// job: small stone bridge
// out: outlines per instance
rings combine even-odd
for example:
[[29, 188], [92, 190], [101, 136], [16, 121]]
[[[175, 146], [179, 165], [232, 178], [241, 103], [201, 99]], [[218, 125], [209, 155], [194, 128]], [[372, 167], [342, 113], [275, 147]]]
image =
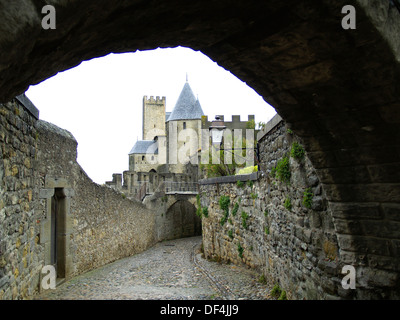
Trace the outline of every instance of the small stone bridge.
[[148, 191], [143, 198], [143, 202], [146, 207], [157, 213], [156, 222], [158, 226], [158, 239], [172, 239], [190, 236], [201, 235], [201, 219], [196, 215], [197, 205], [196, 197], [198, 194], [198, 183], [190, 182], [184, 182], [180, 183], [172, 182], [162, 182], [155, 192]]

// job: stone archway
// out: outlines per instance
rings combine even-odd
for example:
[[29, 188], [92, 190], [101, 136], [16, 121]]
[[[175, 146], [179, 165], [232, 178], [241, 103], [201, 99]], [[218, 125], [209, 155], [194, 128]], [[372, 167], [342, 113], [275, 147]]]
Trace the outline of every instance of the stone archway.
[[170, 235], [171, 239], [181, 238], [186, 237], [192, 236], [201, 235], [201, 220], [196, 214], [196, 209], [194, 205], [189, 201], [185, 200], [177, 200], [170, 206], [168, 208], [165, 214], [164, 227], [169, 230], [168, 232]]
[[144, 1], [128, 0], [124, 1], [90, 0], [57, 1], [57, 30], [42, 30], [41, 25], [41, 2], [29, 0], [19, 2], [0, 0], [0, 101], [5, 102], [24, 92], [30, 84], [35, 84], [61, 71], [77, 65], [82, 61], [114, 52], [124, 52], [182, 45], [201, 51], [252, 87], [270, 103], [303, 141], [309, 157], [315, 167], [329, 199], [344, 263], [363, 265], [372, 276], [377, 269], [381, 279], [399, 272], [400, 170], [400, 111], [400, 46], [398, 40], [400, 29], [400, 16], [397, 10], [389, 7], [389, 1], [367, 0], [352, 1], [357, 13], [357, 29], [345, 30], [341, 28], [342, 8], [348, 1], [311, 0], [307, 1], [237, 1], [233, 4], [220, 1]]

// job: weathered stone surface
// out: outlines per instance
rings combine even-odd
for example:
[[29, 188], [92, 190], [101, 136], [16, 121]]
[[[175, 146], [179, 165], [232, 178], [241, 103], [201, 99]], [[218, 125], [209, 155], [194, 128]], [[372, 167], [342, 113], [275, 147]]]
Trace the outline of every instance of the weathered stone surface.
[[[260, 142], [261, 164], [264, 174], [250, 186], [246, 184], [242, 188], [230, 179], [219, 178], [218, 188], [211, 180], [201, 182], [202, 206], [207, 206], [209, 210], [209, 217], [203, 217], [203, 242], [206, 255], [240, 264], [244, 263], [259, 270], [282, 286], [292, 298], [322, 299], [343, 298], [371, 299], [390, 298], [395, 299], [399, 294], [396, 284], [399, 268], [398, 254], [400, 250], [399, 239], [398, 205], [394, 203], [364, 202], [328, 202], [326, 198], [325, 187], [318, 179], [307, 157], [301, 161], [301, 165], [294, 159], [290, 160], [290, 183], [283, 183], [270, 173], [280, 159], [289, 153], [292, 142], [299, 140], [295, 135], [287, 133], [283, 122], [270, 127], [268, 132], [263, 132]], [[345, 265], [353, 265], [357, 272], [357, 291], [347, 291], [341, 287], [341, 269]], [[223, 213], [218, 202], [222, 195], [229, 195], [231, 202], [227, 222], [222, 223]], [[303, 202], [305, 188], [313, 195], [308, 208]], [[278, 140], [283, 140], [279, 148], [270, 148]], [[233, 209], [237, 202], [239, 215], [233, 216]], [[247, 223], [243, 224], [243, 214]], [[286, 205], [289, 198], [291, 206]], [[239, 244], [242, 252], [240, 257]]]
[[[57, 270], [59, 277], [69, 278], [105, 264], [147, 249], [157, 241], [164, 240], [169, 233], [157, 234], [160, 227], [155, 212], [140, 203], [124, 198], [122, 194], [108, 187], [98, 185], [92, 182], [76, 161], [77, 142], [69, 132], [49, 123], [38, 120], [16, 100], [0, 105], [0, 138], [2, 136], [0, 166], [1, 170], [0, 193], [0, 299], [24, 299], [36, 294], [40, 289], [41, 271], [44, 265], [51, 264], [52, 205], [55, 195], [58, 199], [57, 224], [57, 237], [58, 247]], [[187, 220], [181, 219], [175, 225], [184, 229]], [[187, 228], [183, 230], [183, 235], [189, 235], [193, 231], [187, 223]], [[26, 135], [21, 137], [20, 130], [26, 126]]]
[[[3, 235], [8, 237], [5, 261], [18, 261], [7, 264], [2, 272], [12, 279], [29, 279], [22, 269], [17, 256], [37, 235], [39, 227], [37, 221], [43, 218], [42, 208], [34, 209], [39, 192], [34, 184], [35, 176], [36, 156], [45, 156], [37, 149], [36, 132], [33, 117], [14, 101], [5, 103], [24, 91], [31, 84], [35, 84], [84, 60], [114, 52], [123, 52], [181, 45], [199, 50], [247, 83], [276, 108], [293, 132], [302, 139], [307, 155], [323, 185], [327, 200], [343, 205], [337, 212], [332, 208], [333, 218], [347, 220], [389, 218], [387, 223], [398, 220], [396, 209], [400, 196], [398, 165], [400, 161], [399, 145], [400, 57], [400, 16], [395, 7], [389, 7], [389, 1], [358, 0], [354, 3], [357, 13], [357, 30], [343, 30], [340, 26], [342, 16], [341, 9], [348, 1], [313, 1], [311, 5], [296, 1], [240, 1], [233, 4], [222, 1], [190, 2], [181, 0], [144, 2], [131, 0], [112, 2], [104, 0], [73, 1], [57, 1], [57, 30], [45, 30], [41, 28], [41, 2], [32, 0], [14, 1], [0, 0], [0, 102], [0, 131], [1, 151], [0, 222], [7, 227]], [[355, 235], [352, 239], [342, 236], [341, 258], [367, 264], [369, 255], [398, 258], [398, 239], [388, 238], [383, 226], [373, 229], [371, 221], [362, 226], [367, 235]], [[277, 199], [285, 192], [298, 199], [287, 187], [261, 191], [272, 198], [271, 203], [278, 209], [271, 212], [277, 216], [282, 216], [284, 201]], [[282, 156], [281, 144], [285, 149], [285, 141], [271, 145], [271, 159], [266, 159], [264, 170], [269, 171]], [[387, 297], [384, 291], [371, 292], [358, 289], [357, 295], [338, 289], [338, 295], [349, 297]], [[5, 298], [19, 297], [17, 284], [0, 293]], [[311, 297], [318, 291], [308, 282], [293, 292], [308, 292]], [[20, 225], [33, 226], [33, 235], [18, 236]], [[71, 157], [76, 159], [73, 140], [65, 136], [63, 142], [68, 143]], [[271, 224], [270, 236], [277, 237], [283, 224]], [[279, 241], [270, 241], [276, 255], [284, 252]], [[304, 219], [304, 227], [308, 228], [319, 220], [317, 215], [310, 219]], [[306, 215], [307, 210], [294, 201], [297, 215]], [[28, 247], [28, 254], [41, 256], [40, 248]], [[66, 174], [67, 167], [58, 166], [60, 176]], [[287, 242], [298, 243], [299, 239], [293, 235]], [[254, 199], [246, 198], [246, 206], [250, 206]], [[290, 265], [278, 267], [281, 274]], [[76, 178], [86, 174], [78, 170]], [[346, 230], [355, 228], [351, 221]], [[312, 245], [317, 245], [319, 240], [313, 238]], [[266, 206], [254, 201], [262, 210]], [[320, 219], [323, 228], [328, 221]], [[387, 229], [390, 235], [394, 236], [394, 230]], [[304, 267], [304, 272], [307, 276], [311, 272]], [[248, 215], [254, 218], [249, 208]], [[18, 253], [14, 252], [18, 243]]]
[[[332, 216], [328, 210], [321, 185], [308, 159], [301, 160], [301, 165], [294, 159], [290, 159], [291, 184], [282, 182], [271, 175], [270, 171], [282, 157], [289, 153], [293, 142], [298, 140], [296, 136], [287, 133], [284, 122], [277, 122], [260, 136], [261, 164], [263, 175], [251, 185], [246, 183], [240, 188], [232, 178], [226, 179], [220, 177], [218, 188], [210, 180], [201, 182], [201, 206], [208, 207], [209, 217], [203, 217], [203, 245], [206, 256], [239, 264], [244, 263], [257, 269], [285, 289], [291, 298], [300, 299], [324, 298], [328, 295], [337, 295], [337, 283], [330, 278], [338, 276], [338, 246]], [[320, 195], [313, 196], [310, 209], [303, 206], [303, 194], [306, 188], [310, 187], [309, 182]], [[219, 205], [219, 200], [222, 195], [228, 195], [230, 199], [229, 214], [227, 220], [222, 222], [224, 214]], [[285, 201], [290, 197], [291, 209], [285, 207]], [[234, 214], [234, 207], [237, 206], [236, 214]], [[277, 148], [270, 148], [274, 144]]]

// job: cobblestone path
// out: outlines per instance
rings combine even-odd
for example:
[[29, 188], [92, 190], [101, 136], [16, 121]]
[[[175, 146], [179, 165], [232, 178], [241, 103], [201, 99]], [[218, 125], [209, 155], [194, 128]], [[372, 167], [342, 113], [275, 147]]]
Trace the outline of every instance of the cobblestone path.
[[193, 237], [159, 243], [145, 252], [126, 258], [117, 261], [74, 278], [60, 285], [54, 290], [50, 290], [34, 298], [41, 300], [100, 300], [104, 299], [123, 300], [127, 299], [138, 300], [143, 299], [156, 300], [160, 299], [171, 300], [208, 300], [231, 299], [243, 299], [254, 300], [269, 299], [270, 286], [258, 282], [259, 275], [247, 268], [213, 262], [203, 259], [200, 253], [201, 237]]

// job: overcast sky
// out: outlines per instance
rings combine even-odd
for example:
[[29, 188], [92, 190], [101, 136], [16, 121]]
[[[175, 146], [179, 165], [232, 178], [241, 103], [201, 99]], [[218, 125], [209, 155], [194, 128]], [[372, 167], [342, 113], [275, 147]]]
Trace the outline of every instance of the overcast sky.
[[166, 112], [172, 110], [188, 76], [189, 83], [194, 93], [198, 97], [203, 110], [210, 120], [214, 119], [216, 114], [223, 114], [228, 122], [232, 115], [240, 115], [242, 120], [247, 120], [247, 114], [254, 114], [256, 122], [266, 122], [276, 114], [275, 110], [270, 106], [252, 89], [229, 72], [222, 68], [202, 53], [181, 47], [172, 49], [161, 49], [121, 54], [114, 54], [84, 62], [75, 68], [62, 72], [31, 88], [25, 93], [40, 111], [40, 119], [50, 122], [72, 133], [78, 142], [78, 162], [95, 183], [101, 184], [112, 179], [112, 174], [128, 170], [128, 154], [137, 139], [142, 139], [142, 100], [144, 96], [166, 96]]

